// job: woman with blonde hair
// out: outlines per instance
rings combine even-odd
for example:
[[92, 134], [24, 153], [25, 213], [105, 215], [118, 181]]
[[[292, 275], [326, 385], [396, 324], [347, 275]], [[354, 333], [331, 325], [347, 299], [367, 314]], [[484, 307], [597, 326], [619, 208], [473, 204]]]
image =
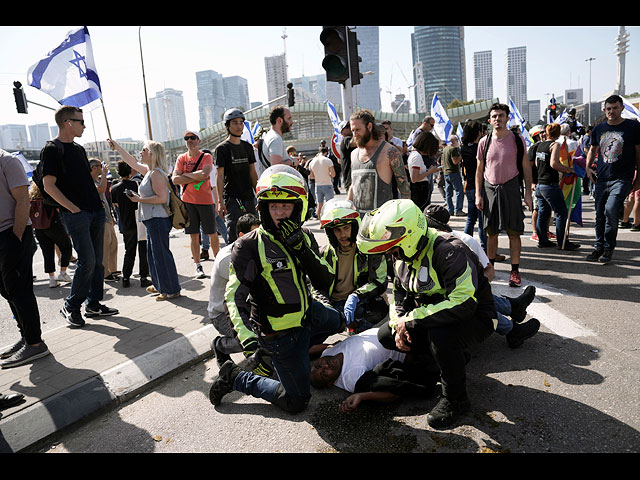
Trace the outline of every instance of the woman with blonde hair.
[[169, 246], [169, 234], [172, 228], [172, 222], [165, 206], [169, 206], [169, 187], [168, 174], [169, 166], [163, 145], [155, 141], [146, 141], [140, 154], [141, 161], [139, 162], [114, 141], [109, 139], [110, 147], [119, 153], [122, 158], [131, 168], [144, 175], [139, 188], [139, 195], [132, 192], [127, 195], [130, 200], [139, 203], [138, 214], [147, 231], [147, 255], [151, 279], [154, 284], [146, 288], [149, 293], [160, 293], [155, 299], [159, 301], [179, 297], [181, 288], [178, 277], [175, 262]]

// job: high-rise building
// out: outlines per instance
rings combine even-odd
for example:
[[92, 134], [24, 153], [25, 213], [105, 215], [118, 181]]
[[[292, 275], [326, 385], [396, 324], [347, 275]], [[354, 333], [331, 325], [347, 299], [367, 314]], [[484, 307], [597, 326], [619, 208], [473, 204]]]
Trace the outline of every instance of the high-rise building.
[[[415, 26], [411, 37], [413, 65], [421, 63], [422, 67], [422, 77], [424, 84], [424, 91], [427, 98], [427, 110], [436, 91], [444, 108], [455, 99], [467, 101], [464, 37], [464, 26]], [[422, 105], [418, 95], [419, 88], [416, 88], [416, 105]], [[414, 83], [419, 78], [414, 69]]]
[[250, 107], [248, 83], [245, 78], [239, 76], [223, 77], [224, 97], [225, 111], [230, 108], [238, 108], [244, 111], [248, 110]]
[[[181, 91], [169, 88], [156, 93], [156, 96], [149, 99], [149, 109], [151, 120], [151, 125], [153, 140], [162, 142], [180, 138], [187, 128], [183, 96]], [[147, 135], [149, 138], [149, 133], [147, 130]], [[148, 124], [146, 123], [148, 131]]]
[[508, 97], [512, 100], [524, 118], [528, 118], [527, 87], [527, 77], [526, 46], [518, 47], [508, 48], [505, 55], [507, 93]]
[[577, 89], [573, 89], [565, 90], [565, 97], [567, 105], [574, 105], [583, 103], [583, 91], [582, 87]]
[[30, 125], [29, 128], [30, 141], [29, 144], [30, 148], [35, 149], [40, 149], [44, 147], [48, 139], [55, 138], [50, 136], [50, 131], [49, 126], [46, 122], [42, 124]]
[[284, 95], [287, 93], [287, 89], [288, 77], [286, 61], [286, 56], [283, 52], [283, 54], [265, 57], [265, 67], [268, 99], [269, 101]]
[[0, 147], [8, 151], [13, 150], [23, 150], [29, 148], [29, 139], [27, 133], [26, 125], [10, 124], [0, 126]]
[[[380, 95], [380, 78], [379, 74], [380, 70], [379, 51], [379, 26], [356, 26], [351, 28], [356, 33], [357, 39], [360, 42], [358, 46], [358, 55], [362, 60], [359, 65], [360, 73], [364, 75], [360, 80], [360, 84], [353, 86], [354, 106], [356, 105], [356, 94], [357, 96], [357, 109], [369, 109], [374, 111], [382, 109]], [[372, 74], [367, 74], [364, 72], [372, 72]], [[389, 104], [386, 108], [390, 108]]]
[[196, 72], [197, 92], [200, 130], [218, 122], [221, 120], [225, 110], [225, 104], [224, 81], [222, 75], [212, 70]]
[[492, 57], [492, 51], [484, 51], [474, 52], [474, 70], [475, 92], [475, 101], [493, 99], [493, 80]]
[[528, 103], [528, 116], [524, 118], [532, 125], [536, 125], [541, 118], [541, 104], [540, 100], [530, 100], [526, 103]]
[[409, 100], [407, 100], [404, 94], [397, 94], [394, 101], [391, 104], [392, 113], [410, 113], [410, 109], [411, 105]]

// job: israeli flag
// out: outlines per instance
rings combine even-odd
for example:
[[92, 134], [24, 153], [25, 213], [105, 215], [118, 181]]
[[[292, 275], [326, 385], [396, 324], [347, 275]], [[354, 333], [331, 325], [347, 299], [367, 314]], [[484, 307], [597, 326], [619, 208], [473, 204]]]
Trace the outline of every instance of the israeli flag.
[[568, 113], [566, 109], [565, 109], [562, 114], [558, 117], [556, 118], [554, 123], [556, 123], [560, 125], [563, 123], [565, 123], [567, 118], [568, 118]]
[[463, 134], [463, 129], [461, 123], [459, 123], [457, 129], [456, 133], [461, 143]]
[[258, 131], [259, 131], [260, 125], [258, 121], [256, 121], [252, 129], [249, 121], [245, 120], [244, 123], [244, 128], [243, 133], [241, 136], [241, 140], [247, 141], [248, 143], [253, 144], [255, 141], [255, 137]]
[[621, 117], [635, 120], [640, 121], [640, 111], [634, 106], [624, 98], [622, 96], [623, 104], [624, 108], [621, 115]]
[[509, 111], [510, 109], [509, 119], [506, 126], [510, 127], [514, 125], [519, 125], [522, 129], [526, 122], [524, 118], [519, 111], [515, 104], [511, 98], [509, 98]]
[[28, 84], [46, 93], [56, 100], [60, 105], [70, 105], [89, 111], [100, 106], [102, 97], [100, 83], [94, 61], [90, 37], [87, 27], [81, 27], [68, 33], [64, 41], [28, 70]]
[[11, 155], [17, 158], [21, 163], [29, 180], [32, 178], [33, 171], [34, 169], [29, 163], [25, 156], [19, 151], [15, 152], [12, 152]]
[[335, 133], [339, 136], [340, 134], [340, 128], [339, 128], [341, 121], [333, 104], [329, 101], [327, 101], [327, 104], [328, 114], [333, 127]]
[[439, 138], [448, 143], [450, 143], [449, 138], [453, 128], [453, 126], [446, 113], [436, 93], [432, 99], [431, 108], [431, 115], [435, 120], [435, 125], [434, 127]]

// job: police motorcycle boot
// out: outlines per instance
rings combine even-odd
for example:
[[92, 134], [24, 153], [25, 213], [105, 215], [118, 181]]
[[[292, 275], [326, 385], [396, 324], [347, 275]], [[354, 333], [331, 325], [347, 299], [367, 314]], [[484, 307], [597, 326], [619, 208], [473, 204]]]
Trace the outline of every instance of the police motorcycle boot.
[[220, 368], [223, 364], [231, 359], [230, 355], [222, 351], [219, 347], [222, 336], [218, 336], [211, 342], [211, 349], [213, 352], [217, 363]]
[[511, 318], [514, 323], [520, 323], [525, 319], [527, 307], [530, 305], [535, 298], [536, 292], [536, 287], [532, 285], [528, 285], [520, 296], [513, 298], [511, 297], [507, 297], [511, 306]]
[[429, 426], [435, 429], [442, 429], [453, 425], [459, 416], [470, 410], [470, 402], [466, 392], [455, 399], [450, 399], [443, 395], [441, 396], [439, 401], [435, 407], [431, 410], [427, 416], [427, 422]]
[[505, 336], [509, 347], [513, 349], [522, 346], [525, 340], [532, 337], [539, 331], [540, 323], [538, 319], [532, 318], [528, 321], [523, 323], [514, 323], [512, 330]]
[[231, 359], [230, 361], [225, 362], [220, 369], [218, 377], [214, 381], [209, 393], [210, 402], [215, 406], [220, 405], [223, 397], [227, 394], [233, 391], [233, 385], [236, 377], [241, 370]]

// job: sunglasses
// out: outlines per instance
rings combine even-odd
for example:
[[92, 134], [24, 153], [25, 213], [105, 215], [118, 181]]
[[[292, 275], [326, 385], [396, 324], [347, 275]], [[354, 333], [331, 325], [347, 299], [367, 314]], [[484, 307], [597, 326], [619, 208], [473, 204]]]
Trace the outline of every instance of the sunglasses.
[[79, 122], [83, 125], [85, 125], [84, 120], [82, 119], [78, 119], [70, 118], [67, 120], [75, 122]]
[[191, 135], [189, 136], [185, 136], [184, 139], [185, 141], [192, 140], [196, 140], [199, 138], [195, 135]]

